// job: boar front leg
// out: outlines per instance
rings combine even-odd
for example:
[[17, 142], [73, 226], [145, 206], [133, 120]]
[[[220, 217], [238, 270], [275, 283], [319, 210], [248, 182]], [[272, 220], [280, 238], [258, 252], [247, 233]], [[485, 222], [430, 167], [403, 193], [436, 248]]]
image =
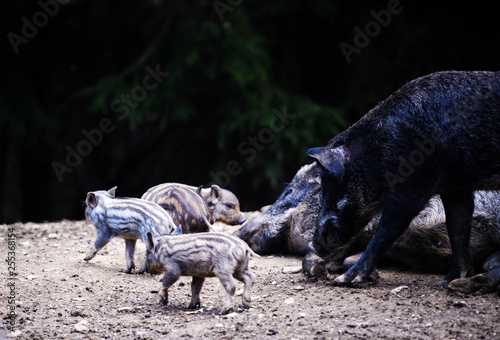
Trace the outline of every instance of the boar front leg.
[[452, 250], [452, 262], [450, 270], [444, 279], [437, 284], [440, 286], [445, 286], [453, 280], [457, 278], [465, 278], [473, 273], [472, 259], [470, 253], [470, 240], [472, 216], [474, 209], [474, 197], [472, 192], [463, 192], [443, 193], [441, 196], [446, 216], [446, 225]]
[[96, 254], [109, 242], [112, 237], [106, 234], [102, 233], [98, 233], [97, 236], [96, 240], [92, 249], [89, 251], [84, 259], [86, 261], [88, 261], [95, 257]]
[[188, 307], [188, 309], [193, 309], [200, 308], [201, 305], [200, 294], [205, 278], [201, 277], [193, 277], [192, 283], [191, 286], [192, 294], [192, 298], [190, 303]]

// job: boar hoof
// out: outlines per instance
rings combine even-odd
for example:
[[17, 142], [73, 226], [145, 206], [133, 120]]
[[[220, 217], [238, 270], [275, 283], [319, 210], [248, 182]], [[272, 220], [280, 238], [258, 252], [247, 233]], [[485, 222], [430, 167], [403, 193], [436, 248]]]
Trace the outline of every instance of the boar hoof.
[[225, 308], [218, 314], [221, 315], [225, 315], [233, 311], [233, 308]]
[[186, 308], [189, 310], [197, 309], [201, 307], [200, 302], [195, 302], [197, 303], [190, 303], [188, 307]]
[[351, 281], [347, 276], [346, 274], [343, 274], [334, 279], [334, 283], [341, 285], [345, 285], [350, 283]]

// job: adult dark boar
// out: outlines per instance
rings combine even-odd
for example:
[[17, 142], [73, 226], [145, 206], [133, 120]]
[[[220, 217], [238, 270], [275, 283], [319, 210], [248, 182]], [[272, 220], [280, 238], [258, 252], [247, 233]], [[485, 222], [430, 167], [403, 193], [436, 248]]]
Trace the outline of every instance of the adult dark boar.
[[452, 249], [452, 261], [450, 270], [439, 286], [444, 286], [454, 279], [470, 276], [473, 269], [469, 246], [471, 220], [474, 208], [473, 190], [491, 190], [500, 188], [500, 72], [439, 72], [417, 79], [406, 84], [369, 112], [358, 122], [329, 142], [328, 146], [309, 150], [308, 155], [322, 167], [322, 206], [318, 225], [313, 238], [313, 247], [318, 256], [326, 256], [346, 242], [374, 216], [382, 213], [374, 236], [360, 259], [346, 272], [334, 280], [342, 285], [366, 281], [382, 255], [406, 229], [414, 217], [419, 213], [434, 194], [440, 194], [446, 216], [446, 225]]

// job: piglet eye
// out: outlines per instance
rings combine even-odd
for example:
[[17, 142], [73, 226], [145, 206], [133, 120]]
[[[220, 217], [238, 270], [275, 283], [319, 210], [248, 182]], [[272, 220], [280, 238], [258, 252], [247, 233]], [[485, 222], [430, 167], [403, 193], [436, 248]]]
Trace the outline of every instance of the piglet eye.
[[226, 208], [230, 209], [234, 209], [235, 208], [234, 204], [230, 203], [227, 203], [225, 204]]

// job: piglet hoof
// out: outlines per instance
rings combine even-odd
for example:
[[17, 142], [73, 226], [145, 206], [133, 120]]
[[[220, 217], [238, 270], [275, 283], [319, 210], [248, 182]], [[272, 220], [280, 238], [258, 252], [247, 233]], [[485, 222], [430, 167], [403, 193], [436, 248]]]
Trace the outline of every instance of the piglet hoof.
[[197, 303], [190, 303], [188, 307], [186, 308], [189, 310], [199, 309], [201, 306], [200, 302], [195, 302]]
[[124, 270], [120, 270], [120, 272], [128, 274], [132, 274], [132, 272], [134, 268], [135, 267], [132, 267], [128, 268]]
[[84, 260], [84, 261], [88, 261], [87, 262], [91, 260], [95, 255], [93, 252], [88, 253], [85, 257]]
[[244, 312], [244, 311], [249, 309], [249, 306], [248, 305], [244, 306], [246, 305], [241, 305], [236, 311], [237, 313], [241, 313]]
[[228, 314], [233, 311], [233, 308], [225, 308], [218, 314], [220, 315], [224, 315]]
[[160, 299], [160, 303], [165, 306], [168, 305], [168, 297], [164, 296], [161, 296]]
[[140, 269], [136, 271], [135, 270], [135, 274], [144, 274], [146, 270], [141, 268], [142, 269]]

